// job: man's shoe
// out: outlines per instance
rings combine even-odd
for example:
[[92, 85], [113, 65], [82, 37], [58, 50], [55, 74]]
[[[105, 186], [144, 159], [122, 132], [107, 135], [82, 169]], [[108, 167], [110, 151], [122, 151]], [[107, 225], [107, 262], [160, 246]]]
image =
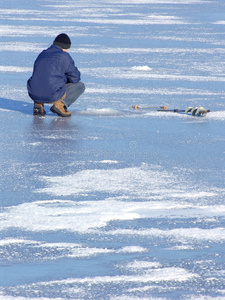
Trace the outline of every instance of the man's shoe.
[[55, 113], [60, 116], [63, 117], [70, 117], [71, 115], [71, 114], [67, 109], [65, 105], [61, 99], [57, 101], [56, 101], [50, 109], [53, 113]]
[[33, 114], [35, 116], [45, 116], [46, 113], [44, 109], [44, 104], [40, 103], [36, 103], [36, 102], [34, 103]]

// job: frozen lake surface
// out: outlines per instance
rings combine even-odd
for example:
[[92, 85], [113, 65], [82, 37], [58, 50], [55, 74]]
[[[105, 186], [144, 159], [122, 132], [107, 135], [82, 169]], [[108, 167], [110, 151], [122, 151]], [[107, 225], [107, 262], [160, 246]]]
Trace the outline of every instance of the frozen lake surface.
[[[225, 4], [224, 0], [89, 0], [85, 1], [75, 0], [12, 0], [1, 2], [0, 50], [1, 54], [0, 73], [1, 176], [0, 271], [0, 299], [9, 300], [42, 299], [164, 299], [202, 300], [225, 299], [225, 200], [224, 168], [225, 164]], [[26, 92], [26, 81], [31, 76], [33, 64], [39, 52], [51, 45], [55, 36], [64, 31], [71, 37], [72, 47], [69, 51], [81, 73], [87, 90], [71, 108], [72, 118], [59, 118], [52, 114], [46, 104], [47, 115], [43, 118], [32, 117], [33, 104]], [[166, 105], [171, 109], [201, 106], [212, 111], [205, 117], [200, 118], [169, 112], [158, 112], [154, 109], [133, 110], [131, 105], [150, 106]]]

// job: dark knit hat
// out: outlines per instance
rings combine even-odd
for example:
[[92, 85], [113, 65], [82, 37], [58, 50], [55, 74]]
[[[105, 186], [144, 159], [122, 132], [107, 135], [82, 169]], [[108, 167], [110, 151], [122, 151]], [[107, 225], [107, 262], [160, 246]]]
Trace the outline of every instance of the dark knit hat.
[[59, 46], [63, 49], [69, 49], [71, 45], [71, 41], [68, 35], [64, 33], [60, 34], [55, 38], [55, 39], [53, 43], [54, 45], [58, 45]]

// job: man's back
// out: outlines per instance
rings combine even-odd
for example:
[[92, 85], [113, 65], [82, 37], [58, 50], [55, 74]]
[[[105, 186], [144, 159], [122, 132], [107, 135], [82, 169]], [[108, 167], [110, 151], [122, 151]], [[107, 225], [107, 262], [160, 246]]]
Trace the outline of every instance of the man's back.
[[45, 103], [53, 102], [58, 100], [64, 96], [65, 92], [65, 83], [69, 82], [76, 83], [80, 80], [80, 73], [76, 67], [75, 68], [74, 62], [69, 54], [63, 51], [58, 45], [53, 45], [47, 49], [41, 52], [37, 58], [34, 64], [34, 68], [32, 77], [28, 81], [28, 90], [30, 97], [34, 100], [38, 102]]

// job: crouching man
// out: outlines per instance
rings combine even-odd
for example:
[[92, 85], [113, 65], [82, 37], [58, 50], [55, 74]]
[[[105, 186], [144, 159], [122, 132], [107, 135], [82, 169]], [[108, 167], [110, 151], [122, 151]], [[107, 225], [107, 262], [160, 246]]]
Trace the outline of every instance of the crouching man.
[[52, 45], [47, 49], [41, 52], [34, 63], [33, 74], [27, 82], [27, 87], [29, 96], [34, 102], [33, 115], [44, 116], [46, 113], [44, 109], [44, 103], [49, 103], [53, 104], [50, 109], [54, 113], [62, 117], [70, 117], [71, 113], [66, 109], [84, 92], [85, 88], [84, 83], [80, 81], [80, 72], [75, 65], [73, 60], [67, 52], [71, 45], [70, 37], [63, 33], [56, 37]]

